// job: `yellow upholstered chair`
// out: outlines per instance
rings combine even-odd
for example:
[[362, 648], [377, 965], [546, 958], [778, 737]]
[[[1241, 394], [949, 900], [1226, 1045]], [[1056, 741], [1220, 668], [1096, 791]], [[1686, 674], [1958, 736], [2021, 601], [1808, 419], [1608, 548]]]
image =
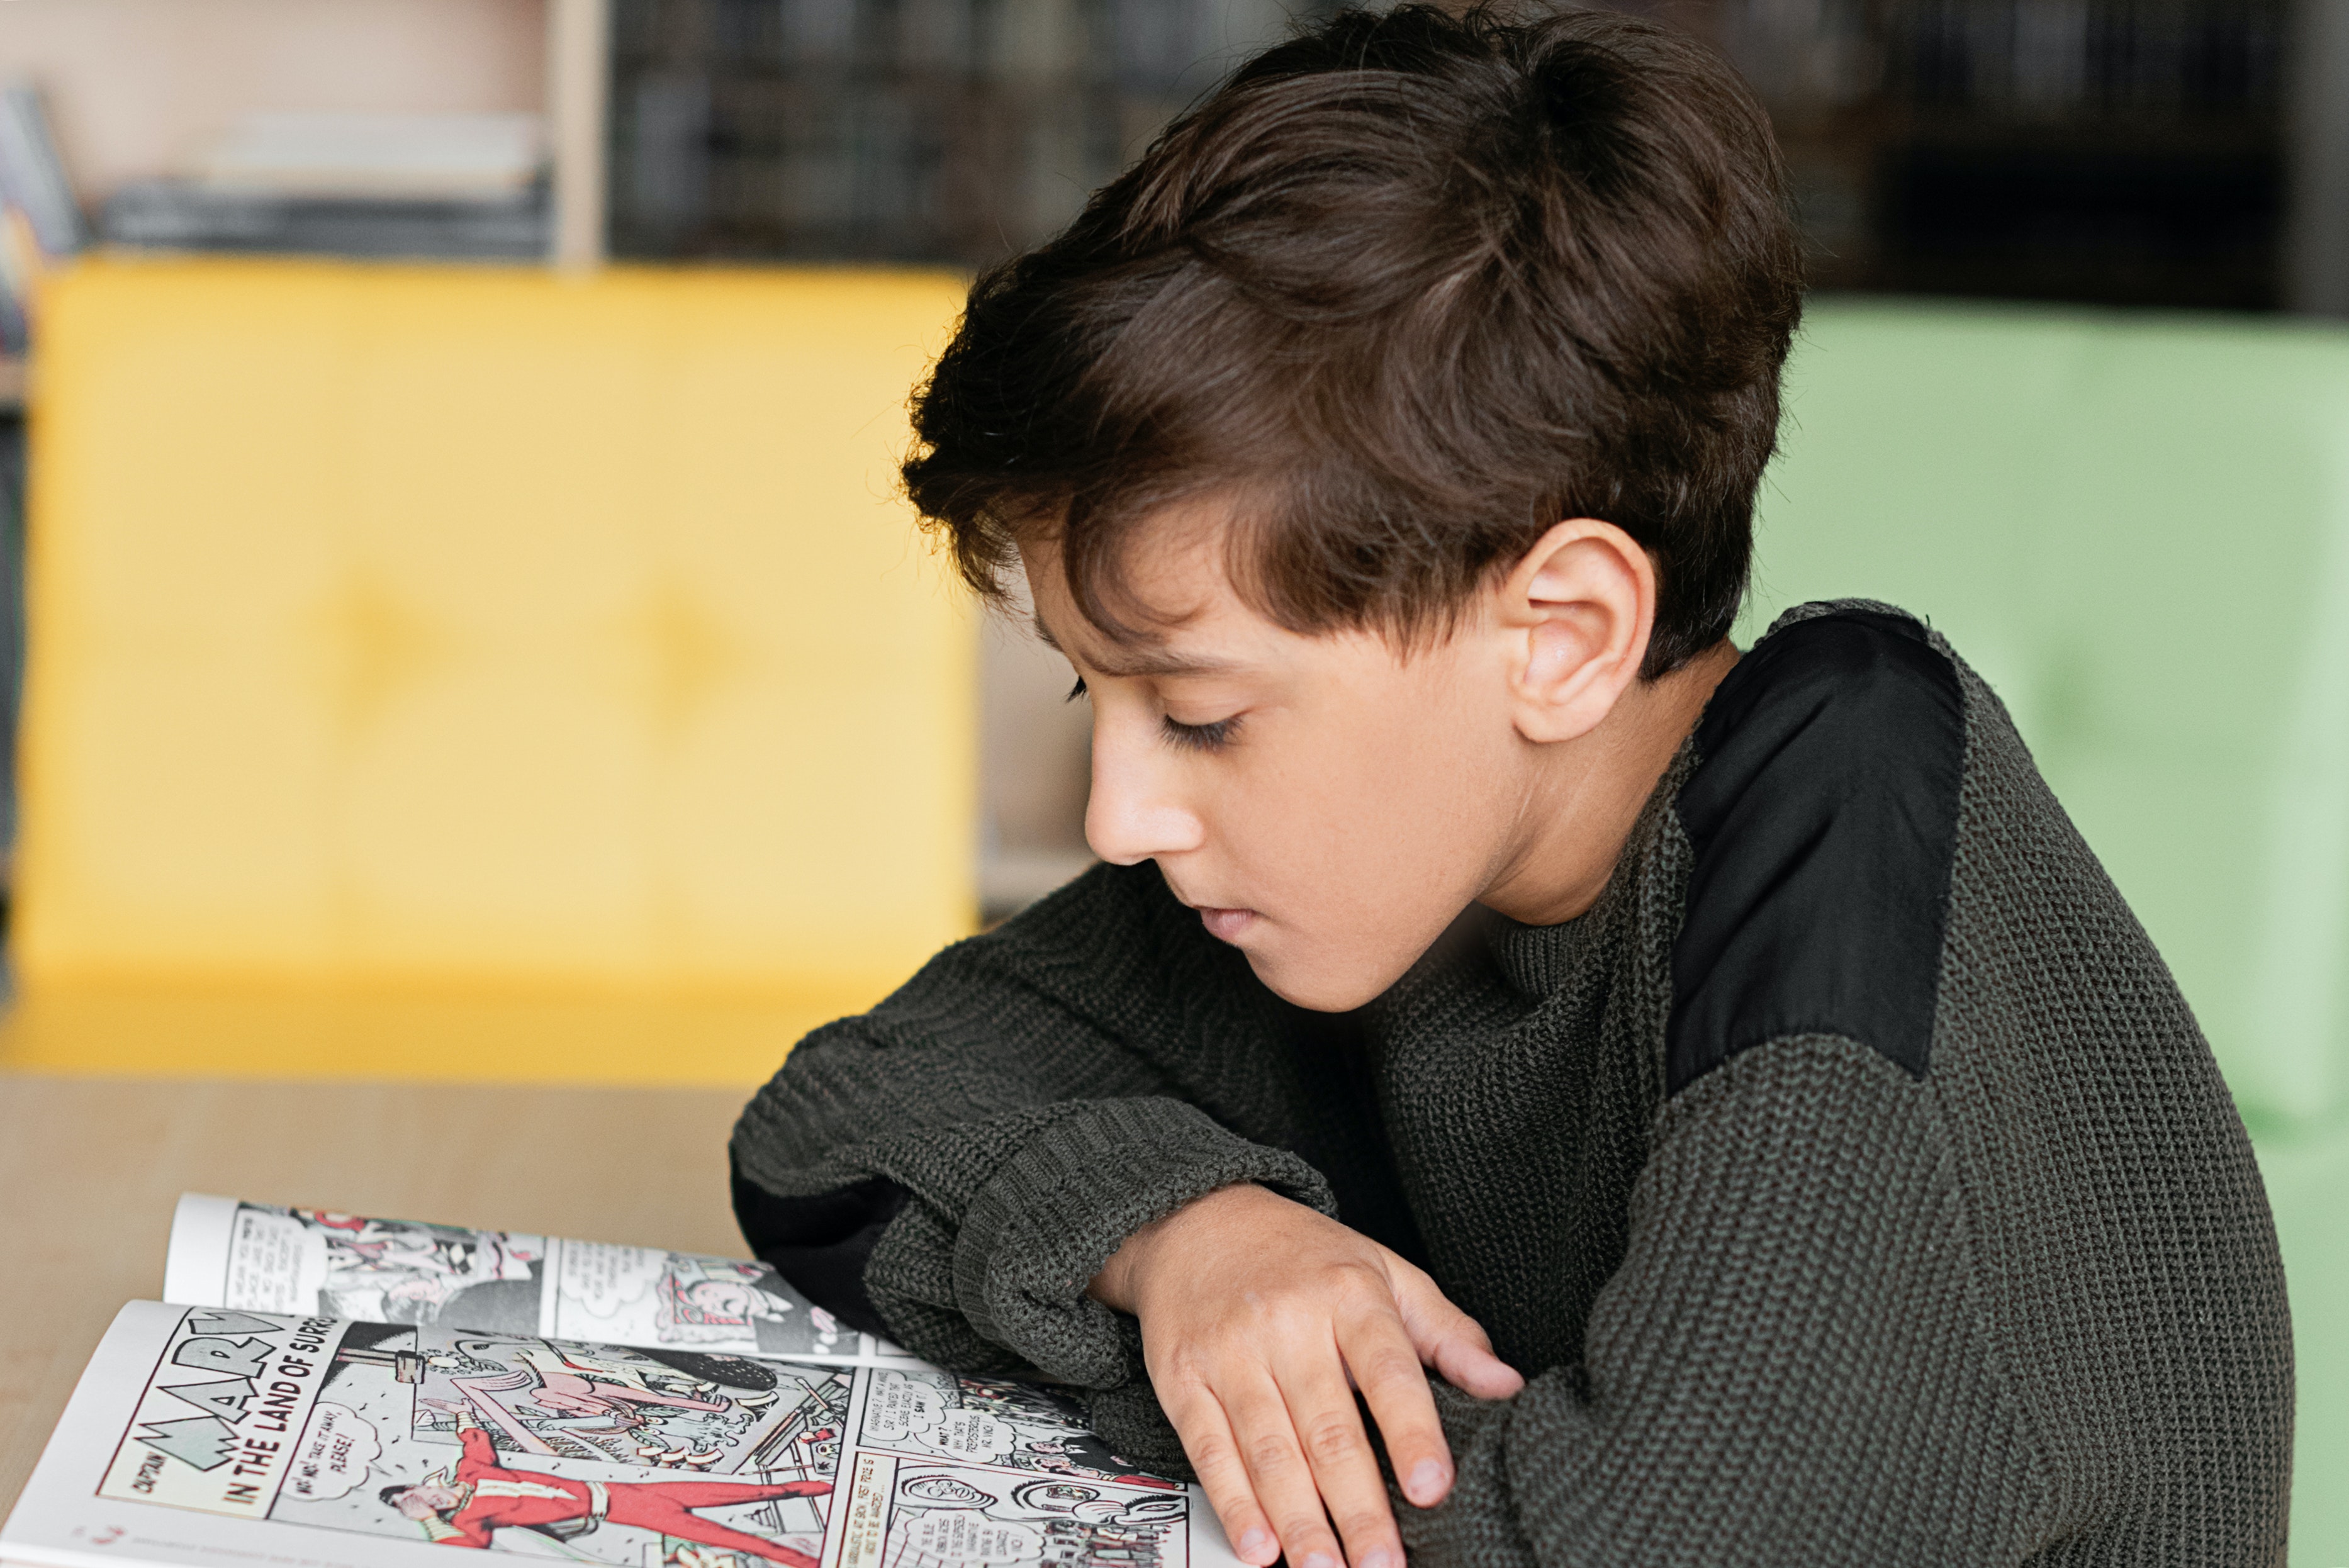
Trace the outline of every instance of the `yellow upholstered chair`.
[[871, 1002], [974, 921], [974, 624], [963, 597], [919, 540], [895, 482], [909, 390], [950, 329], [962, 285], [947, 275], [850, 272], [614, 272], [582, 280], [528, 271], [208, 261], [110, 262], [75, 269], [47, 294], [33, 427], [28, 664], [15, 958], [19, 995], [0, 1036], [0, 1063], [52, 1068], [725, 1082], [761, 1078], [804, 1027]]

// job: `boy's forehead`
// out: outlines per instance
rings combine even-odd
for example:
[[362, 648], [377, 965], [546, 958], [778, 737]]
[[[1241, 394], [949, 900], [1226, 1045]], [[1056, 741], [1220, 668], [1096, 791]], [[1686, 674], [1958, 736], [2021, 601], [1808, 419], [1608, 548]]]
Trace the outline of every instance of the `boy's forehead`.
[[1083, 614], [1061, 573], [1058, 552], [1047, 541], [1022, 549], [1032, 589], [1031, 622], [1041, 642], [1104, 676], [1174, 676], [1227, 673], [1247, 663], [1261, 618], [1239, 599], [1228, 580], [1214, 520], [1194, 511], [1166, 519], [1167, 526], [1145, 533], [1129, 547], [1108, 584], [1119, 626], [1104, 627]]

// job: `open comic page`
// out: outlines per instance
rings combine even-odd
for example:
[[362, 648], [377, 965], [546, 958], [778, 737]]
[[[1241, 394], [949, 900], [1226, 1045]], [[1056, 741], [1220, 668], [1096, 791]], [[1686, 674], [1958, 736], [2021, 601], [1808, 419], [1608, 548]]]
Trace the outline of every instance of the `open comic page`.
[[1109, 1568], [1238, 1568], [1197, 1490], [1137, 1470], [1081, 1428], [1072, 1405], [1042, 1387], [957, 1377], [918, 1364], [849, 1367], [728, 1356], [698, 1373], [640, 1349], [515, 1334], [133, 1302], [109, 1333], [0, 1538], [0, 1557], [41, 1568], [92, 1568], [99, 1563], [194, 1568], [428, 1568], [450, 1546], [625, 1568], [1018, 1568], [1032, 1564], [1102, 1564]]
[[905, 1359], [896, 1346], [848, 1328], [792, 1288], [770, 1265], [636, 1247], [263, 1205], [201, 1194], [185, 1194], [174, 1215], [163, 1295], [177, 1303], [608, 1341], [688, 1356], [765, 1355], [846, 1363]]
[[871, 1367], [857, 1373], [851, 1398], [850, 1439], [842, 1460], [823, 1568], [943, 1568], [968, 1563], [1115, 1564], [1122, 1568], [1185, 1568], [1189, 1563], [1237, 1565], [1200, 1492], [1181, 1483], [1141, 1472], [1083, 1429], [1072, 1404], [1037, 1386], [964, 1377], [919, 1366], [910, 1369]]

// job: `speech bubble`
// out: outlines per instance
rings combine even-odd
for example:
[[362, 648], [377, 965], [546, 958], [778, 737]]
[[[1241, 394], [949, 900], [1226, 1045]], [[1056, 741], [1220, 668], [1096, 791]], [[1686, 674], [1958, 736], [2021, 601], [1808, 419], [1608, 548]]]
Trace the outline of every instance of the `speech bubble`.
[[381, 1457], [380, 1442], [375, 1426], [347, 1405], [324, 1400], [315, 1408], [295, 1449], [282, 1491], [302, 1501], [325, 1501], [342, 1497], [367, 1480], [372, 1465]]
[[931, 1377], [885, 1369], [874, 1375], [865, 1408], [864, 1437], [874, 1442], [901, 1442], [916, 1435], [926, 1436], [934, 1430], [946, 1404], [947, 1390]]
[[864, 1440], [878, 1444], [905, 1444], [943, 1456], [992, 1463], [1013, 1452], [1019, 1444], [1019, 1429], [987, 1411], [963, 1408], [954, 1378], [943, 1373], [910, 1373], [890, 1370], [876, 1372], [865, 1408]]
[[564, 1307], [600, 1318], [614, 1318], [647, 1299], [667, 1265], [667, 1253], [653, 1249], [602, 1243], [566, 1243], [562, 1252], [558, 1286]]
[[931, 1447], [957, 1457], [986, 1461], [1011, 1453], [1019, 1440], [1017, 1429], [988, 1413], [956, 1407], [940, 1411], [927, 1437]]
[[983, 1513], [960, 1509], [933, 1511], [917, 1515], [900, 1528], [908, 1548], [905, 1560], [978, 1564], [1015, 1563], [1040, 1561], [1044, 1542], [1039, 1531], [1020, 1522], [993, 1520]]
[[285, 1313], [311, 1312], [320, 1309], [319, 1291], [329, 1273], [328, 1239], [293, 1215], [249, 1206], [240, 1206], [231, 1233], [226, 1278], [220, 1283], [222, 1303], [231, 1307]]

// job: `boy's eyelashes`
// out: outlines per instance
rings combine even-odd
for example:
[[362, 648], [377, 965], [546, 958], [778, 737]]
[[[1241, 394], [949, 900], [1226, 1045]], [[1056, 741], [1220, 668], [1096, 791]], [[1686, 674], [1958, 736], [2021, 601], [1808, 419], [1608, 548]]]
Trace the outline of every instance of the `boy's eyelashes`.
[[1163, 732], [1167, 742], [1178, 749], [1192, 751], [1211, 751], [1223, 749], [1228, 743], [1240, 720], [1236, 717], [1202, 725], [1186, 725], [1169, 717], [1162, 717]]
[[[1169, 717], [1162, 717], [1163, 735], [1169, 744], [1181, 750], [1209, 751], [1220, 749], [1228, 744], [1239, 722], [1238, 715], [1228, 718], [1201, 725], [1184, 724]], [[1086, 680], [1080, 675], [1067, 694], [1063, 701], [1074, 701], [1090, 694]]]

